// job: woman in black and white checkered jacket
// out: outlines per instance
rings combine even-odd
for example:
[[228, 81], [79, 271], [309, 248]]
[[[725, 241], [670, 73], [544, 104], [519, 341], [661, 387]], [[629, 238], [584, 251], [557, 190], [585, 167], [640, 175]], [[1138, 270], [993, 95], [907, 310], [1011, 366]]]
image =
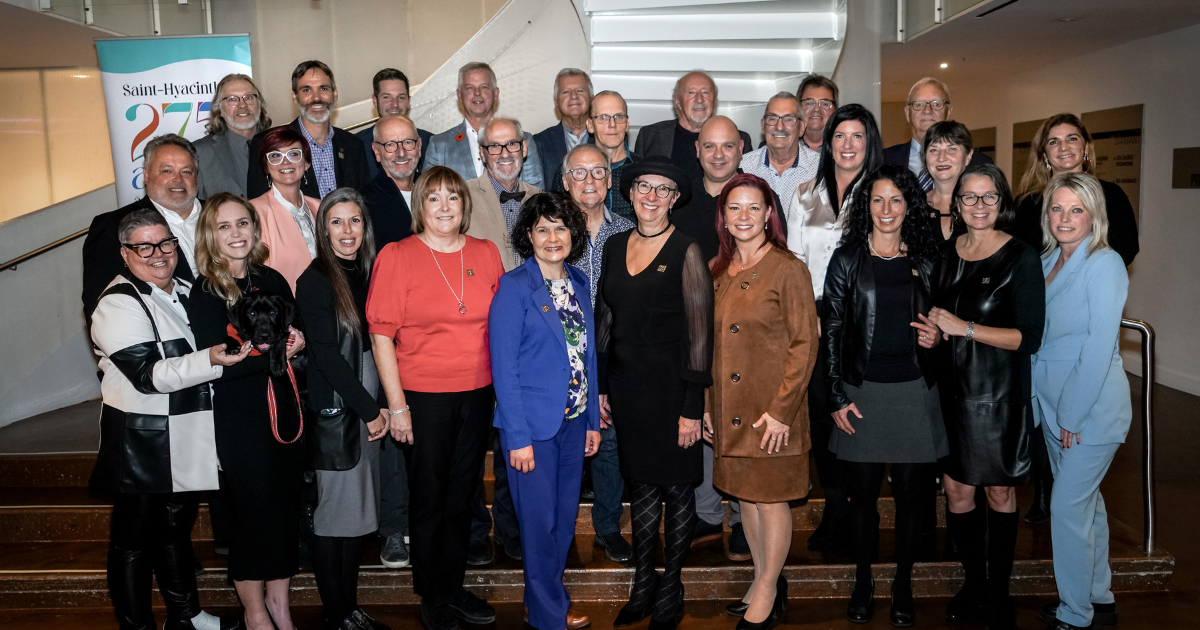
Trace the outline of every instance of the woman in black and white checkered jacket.
[[108, 285], [92, 315], [91, 332], [102, 373], [101, 443], [91, 485], [113, 494], [114, 505], [107, 566], [111, 597], [121, 628], [154, 628], [150, 587], [152, 574], [156, 574], [168, 614], [166, 628], [217, 630], [231, 625], [202, 612], [198, 600], [190, 533], [198, 510], [198, 491], [218, 489], [216, 448], [209, 381], [221, 376], [223, 368], [241, 361], [249, 353], [249, 343], [237, 354], [226, 354], [223, 345], [197, 351], [184, 306], [192, 285], [173, 277], [178, 259], [178, 244], [162, 215], [156, 209], [143, 209], [123, 217], [118, 229], [127, 268]]

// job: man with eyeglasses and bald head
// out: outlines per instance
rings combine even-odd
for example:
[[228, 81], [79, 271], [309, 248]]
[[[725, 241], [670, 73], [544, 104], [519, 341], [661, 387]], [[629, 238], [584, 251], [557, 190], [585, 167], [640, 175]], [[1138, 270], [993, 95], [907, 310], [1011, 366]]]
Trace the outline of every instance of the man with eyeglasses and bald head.
[[[934, 124], [950, 119], [952, 109], [948, 87], [940, 80], [930, 77], [925, 77], [916, 82], [910, 90], [904, 110], [906, 119], [910, 124], [912, 137], [910, 141], [891, 146], [884, 150], [884, 161], [889, 164], [906, 165], [917, 177], [924, 191], [929, 192], [933, 187], [933, 179], [925, 167], [922, 148], [927, 130]], [[980, 151], [974, 151], [970, 164], [991, 164], [992, 160]]]

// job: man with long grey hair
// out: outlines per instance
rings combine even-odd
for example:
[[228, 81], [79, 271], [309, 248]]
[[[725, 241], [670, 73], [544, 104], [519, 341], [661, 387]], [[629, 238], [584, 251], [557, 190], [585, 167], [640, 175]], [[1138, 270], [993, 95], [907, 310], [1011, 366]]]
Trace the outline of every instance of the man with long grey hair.
[[256, 133], [270, 129], [272, 121], [267, 112], [265, 102], [250, 76], [239, 73], [226, 75], [217, 85], [211, 105], [210, 118], [206, 128], [207, 135], [194, 143], [200, 173], [198, 177], [198, 197], [204, 199], [220, 192], [230, 192], [242, 196], [246, 195], [246, 175], [249, 165], [249, 143]]

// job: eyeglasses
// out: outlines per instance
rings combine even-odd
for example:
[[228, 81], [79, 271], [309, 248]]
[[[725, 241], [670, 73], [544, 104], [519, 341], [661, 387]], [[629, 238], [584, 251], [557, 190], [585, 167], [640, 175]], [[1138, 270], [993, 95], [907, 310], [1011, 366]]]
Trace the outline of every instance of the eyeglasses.
[[285, 153], [278, 151], [272, 151], [266, 154], [266, 159], [270, 165], [281, 165], [285, 160], [290, 163], [300, 163], [303, 159], [304, 155], [302, 149], [290, 149]]
[[933, 111], [941, 112], [951, 103], [947, 100], [935, 99], [936, 100], [924, 101], [911, 101], [906, 104], [914, 111], [923, 111], [927, 106], [931, 107]]
[[782, 121], [786, 127], [794, 126], [798, 120], [798, 117], [790, 114], [782, 116], [774, 114], [768, 114], [763, 117], [763, 121], [769, 126], [773, 126]]
[[606, 125], [611, 121], [616, 124], [620, 125], [628, 122], [629, 116], [625, 114], [615, 114], [613, 115], [604, 114], [591, 117], [600, 124]]
[[641, 194], [645, 195], [648, 194], [653, 190], [659, 199], [666, 199], [673, 193], [677, 191], [677, 188], [673, 188], [666, 185], [660, 185], [656, 187], [645, 181], [639, 180], [634, 182], [636, 190]]
[[174, 237], [163, 240], [158, 243], [146, 243], [122, 244], [123, 247], [137, 253], [141, 258], [146, 259], [152, 257], [156, 249], [162, 252], [163, 255], [169, 255], [175, 252], [178, 244], [178, 238]]
[[590, 172], [593, 179], [598, 181], [603, 179], [607, 176], [609, 169], [602, 167], [596, 167], [589, 169], [580, 167], [568, 171], [573, 179], [577, 181], [584, 181]]
[[832, 100], [823, 99], [819, 100], [810, 98], [800, 101], [802, 110], [806, 112], [810, 111], [819, 105], [822, 110], [829, 111], [835, 109], [835, 104]]
[[490, 155], [497, 156], [501, 155], [504, 150], [506, 150], [511, 154], [519, 153], [523, 140], [513, 140], [504, 144], [494, 143], [492, 144], [482, 145]]
[[986, 206], [996, 206], [1000, 200], [1000, 195], [994, 192], [990, 192], [980, 196], [970, 192], [959, 196], [959, 201], [966, 206], [976, 206], [981, 199]]
[[248, 106], [256, 103], [259, 97], [257, 94], [252, 93], [240, 96], [236, 95], [231, 95], [221, 98], [222, 102], [235, 108], [239, 103], [243, 102]]
[[405, 139], [400, 141], [374, 142], [372, 143], [383, 147], [387, 153], [394, 153], [401, 147], [406, 151], [411, 151], [416, 149], [418, 141], [414, 139]]

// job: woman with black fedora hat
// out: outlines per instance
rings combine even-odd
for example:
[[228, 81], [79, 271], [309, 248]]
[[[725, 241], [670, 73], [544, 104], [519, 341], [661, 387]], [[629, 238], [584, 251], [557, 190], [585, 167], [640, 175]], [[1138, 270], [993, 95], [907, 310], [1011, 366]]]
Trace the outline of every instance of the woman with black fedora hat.
[[[650, 616], [650, 630], [671, 630], [682, 617], [683, 585], [680, 578], [695, 519], [694, 485], [703, 479], [701, 432], [705, 388], [711, 384], [713, 289], [707, 265], [695, 241], [674, 228], [670, 220], [671, 208], [687, 203], [692, 193], [689, 177], [665, 157], [650, 156], [625, 168], [619, 190], [633, 205], [636, 229], [610, 238], [605, 245], [596, 313], [602, 413], [610, 413], [616, 429], [621, 473], [630, 483], [635, 573], [629, 601], [614, 620], [614, 627], [630, 625]], [[666, 505], [665, 570], [660, 580], [655, 570], [653, 553], [664, 501]]]

